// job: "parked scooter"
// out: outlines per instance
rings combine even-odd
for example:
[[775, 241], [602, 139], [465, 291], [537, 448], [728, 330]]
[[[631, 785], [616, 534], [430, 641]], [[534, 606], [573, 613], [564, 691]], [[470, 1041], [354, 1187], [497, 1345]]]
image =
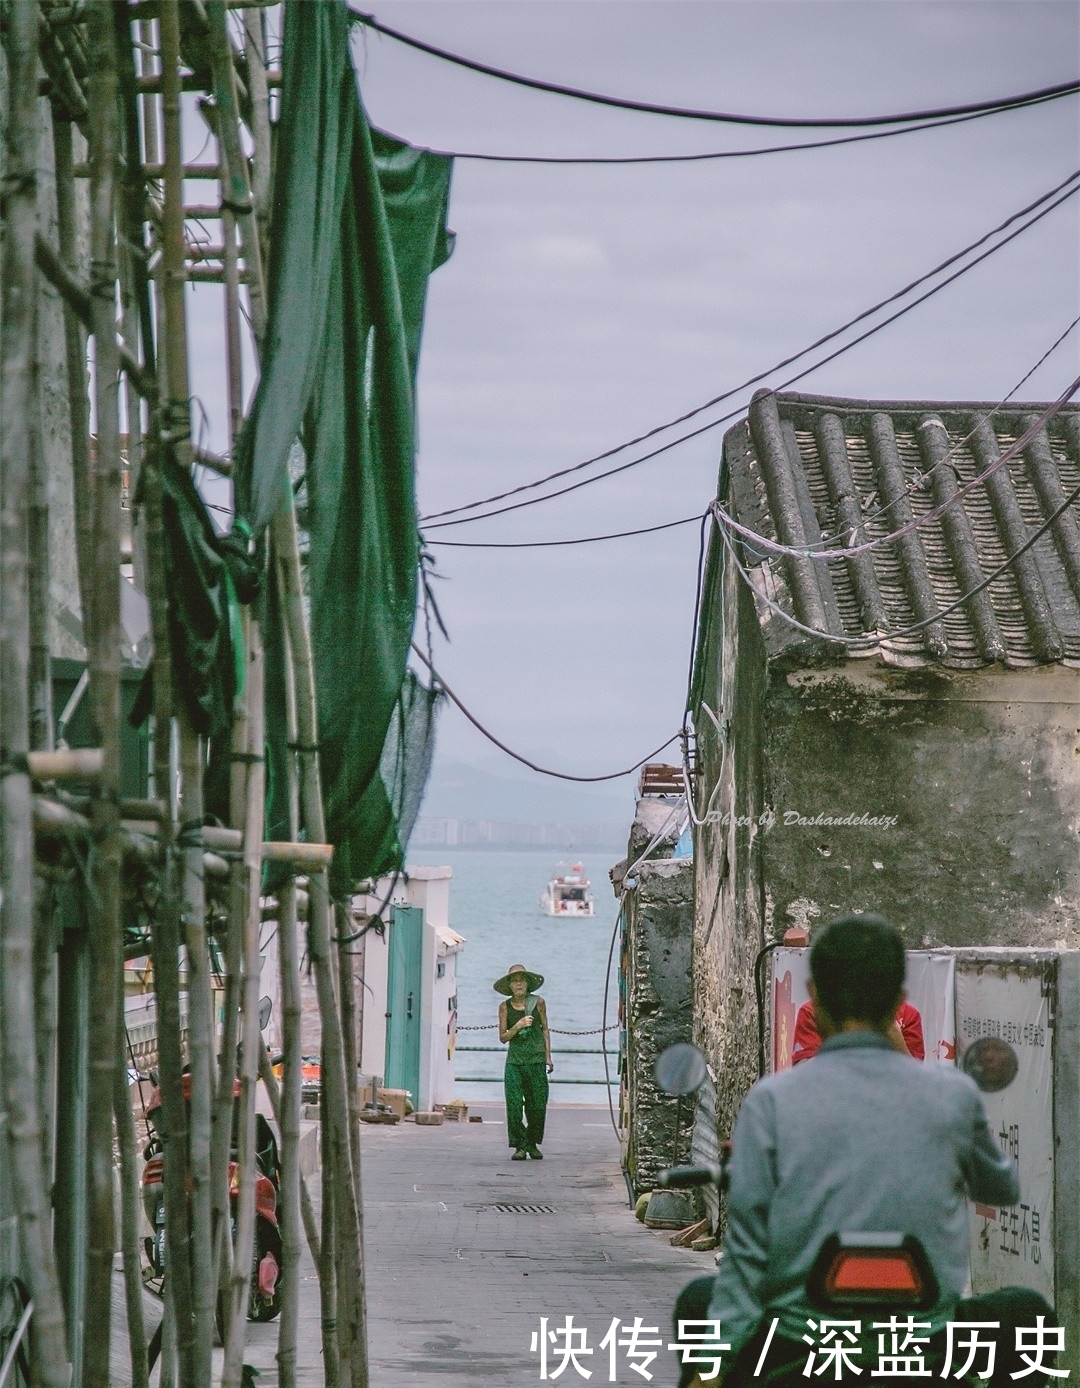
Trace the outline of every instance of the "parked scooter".
[[[911, 1317], [914, 1312], [927, 1310], [938, 1301], [939, 1285], [921, 1242], [915, 1237], [898, 1231], [836, 1232], [824, 1239], [806, 1282], [808, 1301], [823, 1312], [859, 1320], [870, 1314], [875, 1321]], [[689, 1043], [675, 1043], [660, 1054], [654, 1065], [654, 1078], [661, 1091], [680, 1098], [697, 1093], [709, 1073], [703, 1053]], [[691, 1188], [715, 1185], [719, 1191], [727, 1191], [731, 1143], [721, 1143], [719, 1164], [676, 1166], [661, 1171], [658, 1184], [666, 1188]], [[790, 1382], [802, 1382], [802, 1370], [794, 1369]], [[776, 1381], [788, 1383], [787, 1376]]]
[[[281, 1174], [276, 1139], [265, 1117], [257, 1112], [255, 1137], [257, 1172], [255, 1187], [256, 1220], [248, 1311], [248, 1319], [264, 1322], [274, 1319], [280, 1311], [280, 1279], [282, 1251], [278, 1219]], [[152, 1090], [146, 1112], [150, 1136], [144, 1151], [145, 1164], [142, 1176], [142, 1194], [145, 1213], [153, 1233], [143, 1241], [153, 1277], [163, 1278], [166, 1266], [166, 1219], [164, 1189], [165, 1159], [160, 1130], [161, 1098], [156, 1072], [151, 1072]], [[237, 1081], [234, 1085], [233, 1125], [233, 1147], [228, 1172], [232, 1231], [235, 1238], [239, 1193], [239, 1166], [235, 1156], [240, 1087]], [[190, 1104], [191, 1076], [187, 1072], [182, 1076], [184, 1101]]]

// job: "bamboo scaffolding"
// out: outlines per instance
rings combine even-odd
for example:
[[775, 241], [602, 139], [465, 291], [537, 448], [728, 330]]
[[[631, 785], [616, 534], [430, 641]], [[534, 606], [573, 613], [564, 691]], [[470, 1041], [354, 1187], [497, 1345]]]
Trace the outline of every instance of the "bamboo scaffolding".
[[334, 918], [342, 1033], [345, 1056], [345, 1084], [354, 1190], [358, 1212], [361, 1208], [359, 1126], [360, 1105], [358, 1079], [358, 1042], [356, 1012], [356, 992], [351, 937], [353, 933], [353, 921], [348, 907], [345, 903], [334, 902]]
[[[0, 731], [8, 757], [1, 776], [0, 1029], [16, 1076], [4, 1075], [5, 1111], [12, 1083], [35, 1080], [17, 1115], [38, 1154], [18, 1188], [19, 1152], [12, 1150], [19, 1217], [41, 1233], [35, 1285], [34, 1352], [45, 1388], [68, 1381], [63, 1318], [44, 1221], [53, 1141], [39, 1121], [51, 1103], [55, 1010], [47, 889], [26, 921], [11, 906], [13, 881], [35, 867], [31, 833], [41, 840], [41, 880], [68, 875], [86, 850], [91, 923], [90, 1197], [83, 1383], [109, 1382], [113, 1124], [121, 1157], [121, 1223], [132, 1383], [145, 1388], [149, 1374], [139, 1270], [137, 1165], [121, 1011], [120, 880], [125, 864], [158, 878], [152, 945], [165, 1157], [167, 1268], [159, 1388], [208, 1388], [215, 1309], [228, 1305], [223, 1388], [241, 1388], [254, 1237], [255, 1087], [261, 1072], [282, 1134], [283, 1309], [277, 1354], [283, 1388], [296, 1384], [300, 1241], [305, 1233], [320, 1275], [325, 1384], [367, 1388], [354, 979], [348, 947], [333, 948], [318, 754], [308, 750], [294, 764], [294, 797], [302, 810], [286, 842], [264, 839], [263, 637], [254, 613], [244, 613], [246, 684], [235, 709], [230, 829], [202, 825], [205, 752], [173, 687], [159, 459], [164, 448], [228, 474], [231, 460], [191, 448], [184, 297], [186, 282], [223, 282], [231, 447], [242, 419], [242, 283], [258, 352], [267, 321], [265, 284], [272, 164], [271, 93], [281, 81], [265, 62], [265, 19], [260, 0], [200, 0], [184, 14], [185, 35], [208, 45], [218, 162], [183, 165], [180, 92], [203, 90], [201, 77], [182, 70], [180, 0], [124, 5], [92, 0], [87, 5], [41, 10], [41, 45], [52, 108], [58, 211], [57, 247], [18, 220], [19, 193], [8, 194], [4, 249], [2, 417], [27, 420], [28, 458], [15, 459], [7, 427], [0, 442]], [[72, 433], [78, 568], [98, 748], [52, 752], [47, 626], [48, 524], [43, 476], [34, 470], [37, 401], [12, 409], [26, 383], [16, 368], [19, 316], [8, 312], [9, 265], [42, 273], [62, 296]], [[154, 788], [146, 800], [119, 800], [120, 393], [123, 388], [132, 469], [140, 488], [154, 652]], [[303, 898], [323, 1029], [323, 1234], [299, 1168], [300, 1061], [298, 925]], [[272, 524], [271, 552], [287, 624], [294, 742], [313, 750], [317, 741], [314, 684], [292, 508]], [[278, 900], [286, 1052], [284, 1093], [279, 1094], [258, 1029], [260, 888], [263, 862], [283, 864], [291, 875]], [[206, 893], [212, 879], [229, 880], [224, 1022], [215, 1074]], [[8, 57], [35, 43], [36, 0], [9, 0]], [[183, 1096], [179, 994], [181, 944], [186, 944], [191, 1104]], [[80, 265], [75, 190], [77, 177], [90, 178], [91, 265]], [[201, 252], [184, 244], [185, 217], [221, 218], [222, 245]], [[26, 61], [26, 119], [8, 123], [8, 176], [20, 165], [10, 155], [36, 112], [37, 70]], [[197, 178], [221, 182], [220, 207], [184, 207], [183, 182]], [[230, 1203], [228, 1171], [239, 1055], [239, 1196]], [[93, 336], [97, 448], [91, 458], [86, 363], [87, 332]], [[33, 655], [32, 676], [22, 666], [12, 613], [26, 611]], [[33, 596], [27, 609], [26, 506], [33, 501]], [[242, 8], [243, 55], [235, 52], [227, 11]], [[12, 667], [30, 700], [9, 704]], [[7, 1005], [16, 980], [29, 978], [18, 1007]], [[30, 1049], [8, 1041], [19, 1017]], [[55, 788], [72, 780], [91, 787], [89, 796]], [[73, 121], [88, 137], [88, 155], [77, 149]], [[143, 548], [133, 534], [131, 552], [141, 577]], [[242, 133], [239, 101], [250, 98], [251, 115]], [[7, 733], [21, 719], [29, 720], [21, 742]], [[30, 975], [18, 960], [30, 940]], [[309, 874], [306, 893], [296, 888], [297, 871]]]
[[[199, 1375], [209, 1349], [195, 1344], [194, 1306], [187, 1187], [189, 1172], [189, 1119], [182, 1092], [178, 995], [179, 981], [178, 959], [184, 862], [178, 845], [171, 845], [166, 862], [162, 910], [155, 939], [155, 976], [158, 1005], [161, 1084], [166, 1133], [166, 1217], [168, 1256], [167, 1282], [175, 1331], [180, 1388], [203, 1388], [206, 1379]], [[180, 58], [180, 24], [177, 0], [163, 0], [159, 18], [161, 56], [163, 149], [165, 166], [160, 303], [163, 342], [159, 339], [158, 362], [165, 384], [161, 433], [166, 446], [175, 447], [190, 436], [186, 355], [181, 159]], [[177, 703], [174, 697], [167, 708], [155, 709], [155, 741], [167, 738]], [[162, 672], [170, 647], [158, 648], [155, 626], [155, 676]], [[172, 760], [164, 769], [171, 799], [173, 782]]]
[[112, 9], [107, 0], [96, 0], [87, 8], [87, 39], [90, 187], [91, 316], [94, 339], [94, 393], [97, 433], [92, 485], [93, 529], [92, 591], [82, 594], [84, 610], [93, 605], [92, 636], [87, 648], [91, 710], [103, 756], [102, 771], [89, 810], [96, 845], [90, 856], [90, 1016], [88, 1108], [88, 1241], [86, 1271], [87, 1305], [95, 1308], [85, 1327], [83, 1375], [87, 1388], [108, 1388], [113, 1254], [115, 1249], [113, 1194], [113, 1081], [117, 1057], [122, 951], [118, 798], [120, 785], [120, 497], [119, 364], [115, 322], [115, 174], [119, 151], [116, 64]]
[[[77, 564], [80, 594], [89, 593], [92, 588], [92, 500], [90, 484], [89, 415], [87, 392], [86, 339], [90, 315], [89, 296], [85, 295], [85, 316], [74, 307], [69, 296], [60, 291], [64, 307], [65, 355], [70, 424]], [[58, 267], [78, 268], [78, 244], [73, 175], [73, 138], [70, 118], [53, 105], [53, 136], [57, 199]], [[82, 612], [83, 640], [88, 644], [92, 637], [93, 613], [84, 605]]]
[[121, 1162], [121, 1238], [131, 1374], [131, 1388], [148, 1388], [149, 1372], [143, 1305], [143, 1286], [141, 1274], [139, 1228], [140, 1180], [136, 1134], [131, 1104], [126, 1047], [126, 1033], [121, 1014], [117, 1042], [117, 1062], [114, 1068], [113, 1097], [118, 1146]]
[[0, 743], [6, 751], [0, 781], [0, 890], [0, 1040], [4, 1054], [3, 1087], [11, 1181], [26, 1270], [35, 1308], [32, 1330], [40, 1381], [47, 1388], [63, 1388], [69, 1381], [63, 1312], [53, 1256], [47, 1191], [43, 1163], [35, 1030], [33, 971], [35, 900], [31, 783], [24, 762], [22, 771], [10, 759], [29, 750], [29, 603], [28, 544], [29, 466], [20, 425], [34, 408], [32, 363], [36, 353], [33, 242], [36, 213], [37, 103], [35, 96], [39, 7], [33, 0], [14, 0], [8, 5], [6, 44], [8, 87], [5, 174], [5, 232], [0, 277], [0, 625]]
[[242, 251], [248, 275], [249, 306], [256, 345], [261, 346], [266, 331], [266, 311], [260, 244], [246, 159], [241, 145], [237, 100], [236, 70], [232, 45], [229, 37], [224, 0], [205, 0], [216, 113], [215, 124], [223, 173], [222, 202], [235, 216], [240, 236]]
[[213, 1010], [209, 952], [206, 931], [203, 834], [203, 746], [184, 711], [180, 709], [180, 809], [183, 875], [183, 898], [189, 1006], [188, 1048], [191, 1083], [189, 1110], [189, 1166], [191, 1182], [192, 1272], [194, 1349], [193, 1374], [197, 1388], [209, 1388], [216, 1303], [211, 1212], [211, 1142], [213, 1031]]
[[[301, 1237], [300, 1191], [301, 1179], [299, 1160], [302, 1078], [301, 996], [300, 992], [297, 899], [296, 879], [291, 874], [278, 893], [279, 969], [283, 1016], [283, 1079], [278, 1121], [282, 1137], [281, 1163], [283, 1286], [277, 1357], [280, 1388], [295, 1388], [299, 1315]], [[288, 636], [284, 634], [286, 672], [286, 740], [289, 748], [297, 744], [296, 698]], [[295, 756], [288, 754], [288, 797], [290, 838], [299, 838], [299, 800]], [[275, 564], [273, 578], [278, 587], [281, 607], [281, 576]]]
[[[322, 1028], [322, 1087], [326, 1100], [332, 1165], [338, 1305], [337, 1324], [343, 1383], [352, 1388], [368, 1388], [366, 1312], [362, 1250], [362, 1208], [355, 1195], [361, 1187], [358, 1161], [354, 1170], [350, 1140], [344, 1049], [330, 938], [330, 904], [326, 881], [318, 874], [309, 881], [309, 955], [315, 974]], [[305, 824], [310, 834], [321, 842], [326, 836], [320, 779], [314, 673], [309, 632], [304, 615], [296, 524], [290, 493], [290, 504], [271, 521], [271, 536], [284, 579], [284, 610], [295, 672], [300, 774], [300, 793]]]
[[[315, 1220], [314, 1207], [306, 1180], [301, 1172], [299, 1180], [300, 1190], [300, 1210], [304, 1232], [312, 1258], [318, 1272], [322, 1259], [321, 1241]], [[259, 1077], [266, 1088], [274, 1118], [280, 1129], [282, 1124], [282, 1100], [280, 1088], [271, 1063], [269, 1053], [264, 1043], [260, 1051], [259, 1062]]]
[[254, 1237], [254, 1203], [256, 1170], [254, 1137], [256, 1084], [261, 1039], [258, 1026], [261, 851], [265, 786], [262, 757], [265, 743], [264, 721], [263, 659], [258, 624], [253, 622], [247, 676], [248, 700], [248, 751], [252, 772], [245, 830], [244, 867], [246, 898], [241, 1006], [240, 1118], [238, 1144], [238, 1170], [237, 1223], [229, 1297], [231, 1318], [226, 1339], [221, 1388], [240, 1388]]

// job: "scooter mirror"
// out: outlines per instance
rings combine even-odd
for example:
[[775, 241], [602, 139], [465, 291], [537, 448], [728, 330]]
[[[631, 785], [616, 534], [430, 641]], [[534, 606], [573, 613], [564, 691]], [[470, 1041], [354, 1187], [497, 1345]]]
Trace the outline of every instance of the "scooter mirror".
[[696, 1046], [686, 1042], [673, 1044], [665, 1049], [656, 1059], [653, 1069], [654, 1078], [659, 1088], [667, 1094], [678, 1096], [688, 1095], [699, 1089], [706, 1079], [708, 1071], [704, 1055]]
[[258, 1018], [260, 1031], [265, 1030], [269, 1022], [272, 1010], [272, 999], [268, 996], [263, 996], [259, 1002], [259, 1009]]

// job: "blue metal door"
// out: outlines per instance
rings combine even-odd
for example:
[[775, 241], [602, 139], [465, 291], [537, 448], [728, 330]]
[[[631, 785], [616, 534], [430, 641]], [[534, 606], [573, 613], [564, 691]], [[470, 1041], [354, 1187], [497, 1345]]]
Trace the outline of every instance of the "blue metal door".
[[385, 1074], [384, 1083], [387, 1088], [408, 1090], [414, 1105], [418, 1106], [421, 1038], [420, 1022], [422, 971], [423, 911], [416, 907], [394, 906], [390, 923]]

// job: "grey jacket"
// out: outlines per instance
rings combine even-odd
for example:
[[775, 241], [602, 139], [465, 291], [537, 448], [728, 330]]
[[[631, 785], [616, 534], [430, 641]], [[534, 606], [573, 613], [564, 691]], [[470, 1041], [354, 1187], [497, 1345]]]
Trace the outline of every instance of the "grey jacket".
[[845, 1231], [896, 1231], [920, 1238], [942, 1289], [938, 1305], [918, 1318], [939, 1330], [965, 1289], [968, 1275], [968, 1215], [964, 1196], [992, 1205], [1012, 1205], [1020, 1198], [1016, 1164], [999, 1150], [990, 1133], [978, 1087], [958, 1069], [901, 1056], [877, 1033], [857, 1031], [830, 1037], [811, 1061], [766, 1078], [752, 1087], [741, 1108], [734, 1131], [727, 1233], [710, 1309], [734, 1355], [764, 1317], [780, 1316], [778, 1333], [796, 1341], [807, 1331], [807, 1319], [818, 1315], [805, 1297], [805, 1280], [823, 1241], [830, 1233]]

